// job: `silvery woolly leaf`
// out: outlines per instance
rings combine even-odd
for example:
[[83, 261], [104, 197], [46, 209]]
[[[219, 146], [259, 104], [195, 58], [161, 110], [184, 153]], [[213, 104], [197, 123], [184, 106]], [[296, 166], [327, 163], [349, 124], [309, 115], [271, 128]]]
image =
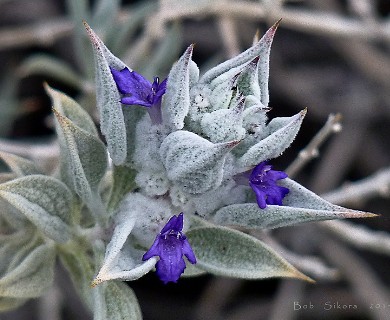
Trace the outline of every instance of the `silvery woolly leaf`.
[[95, 307], [94, 308], [94, 320], [142, 320], [142, 314], [136, 296], [131, 288], [124, 283], [112, 281], [96, 288], [94, 294]]
[[41, 175], [30, 175], [7, 182], [0, 185], [0, 197], [8, 202], [22, 213], [41, 231], [48, 237], [58, 242], [66, 242], [70, 237], [70, 228], [69, 228], [72, 200], [72, 195], [68, 188], [61, 182], [53, 178]]
[[0, 159], [5, 162], [5, 164], [9, 167], [11, 171], [17, 175], [19, 177], [20, 177], [33, 174], [38, 174], [42, 173], [40, 171], [32, 161], [6, 152], [0, 151]]
[[237, 81], [237, 87], [240, 93], [245, 96], [252, 95], [260, 100], [261, 94], [259, 85], [258, 80], [258, 67], [259, 57], [257, 57], [248, 63], [238, 76]]
[[[236, 71], [232, 70], [231, 72], [225, 74], [214, 81], [209, 85], [211, 92], [208, 97], [211, 109], [210, 111], [216, 111], [214, 110], [224, 109], [229, 107], [229, 103], [233, 100], [239, 100], [237, 99], [233, 99], [234, 88], [237, 83], [237, 76], [238, 76]], [[200, 88], [202, 85], [200, 83]]]
[[41, 244], [29, 253], [16, 267], [0, 278], [0, 296], [4, 297], [19, 298], [32, 298], [41, 296], [52, 284], [54, 274], [55, 252], [55, 247], [51, 244]]
[[26, 302], [29, 299], [17, 298], [12, 298], [4, 297], [0, 297], [0, 312], [3, 312], [10, 311], [17, 308]]
[[204, 115], [201, 121], [202, 131], [209, 139], [212, 143], [218, 143], [230, 141], [235, 140], [240, 140], [244, 138], [245, 134], [245, 130], [242, 126], [243, 115], [242, 114], [244, 106], [245, 101], [242, 96], [236, 105], [229, 109], [222, 109], [211, 112]]
[[260, 229], [269, 229], [276, 228], [308, 222], [336, 219], [372, 217], [376, 215], [370, 213], [349, 209], [330, 203], [291, 179], [287, 178], [279, 181], [278, 184], [288, 188], [289, 192], [283, 200], [283, 206], [269, 205], [264, 209], [260, 209], [256, 203], [235, 204], [221, 208], [216, 213], [214, 217], [214, 222], [218, 224], [240, 226], [247, 228]]
[[119, 255], [125, 242], [130, 233], [133, 229], [135, 224], [136, 218], [131, 212], [119, 212], [116, 218], [116, 225], [110, 241], [107, 246], [103, 264], [98, 273], [98, 274], [93, 281], [92, 286], [95, 286], [100, 283], [107, 280], [114, 279], [111, 275], [112, 272], [110, 270], [114, 268], [119, 258]]
[[86, 203], [88, 207], [95, 216], [100, 217], [104, 216], [104, 208], [99, 193], [99, 185], [107, 169], [107, 156], [106, 149], [102, 141], [97, 137], [84, 130], [76, 125], [69, 119], [61, 114], [55, 109], [53, 109], [56, 119], [57, 131], [59, 136], [61, 149], [61, 169], [64, 179], [81, 199]]
[[32, 240], [34, 237], [34, 232], [33, 228], [26, 228], [19, 231], [15, 232], [11, 234], [0, 234], [0, 277], [4, 275], [10, 268], [13, 268], [13, 264], [17, 264], [20, 262], [17, 256], [19, 256], [21, 251], [28, 250], [26, 251], [31, 251], [31, 247], [30, 245], [34, 246], [34, 241]]
[[[163, 123], [167, 125], [174, 130], [179, 130], [183, 128], [184, 124], [184, 119], [189, 111], [190, 99], [189, 91], [190, 71], [194, 72], [195, 71], [193, 67], [191, 69], [191, 58], [193, 50], [193, 45], [190, 45], [178, 61], [173, 66], [168, 76], [166, 93], [163, 98], [162, 107], [162, 111]], [[192, 80], [197, 75], [191, 75]]]
[[57, 112], [66, 117], [76, 125], [82, 129], [95, 136], [98, 137], [99, 135], [95, 125], [92, 119], [86, 111], [74, 100], [68, 96], [61, 92], [50, 87], [49, 85], [45, 84], [44, 86], [47, 93], [50, 97], [52, 101], [53, 106]]
[[271, 134], [248, 149], [249, 150], [239, 158], [237, 162], [237, 172], [244, 172], [263, 161], [271, 159], [276, 157], [283, 153], [283, 151], [289, 147], [298, 132], [304, 117], [306, 114], [306, 108], [299, 113], [292, 117], [290, 121], [284, 126]]
[[127, 66], [113, 55], [106, 47], [97, 35], [93, 31], [85, 21], [84, 23], [85, 27], [92, 43], [95, 57], [96, 80], [97, 100], [97, 105], [100, 116], [101, 130], [106, 139], [109, 152], [114, 164], [119, 165], [125, 161], [127, 154], [126, 128], [120, 100], [120, 95], [115, 82], [110, 71], [110, 67], [120, 70]]
[[79, 245], [75, 245], [68, 247], [62, 247], [59, 251], [59, 257], [62, 264], [68, 271], [73, 284], [80, 296], [90, 308], [92, 311], [93, 307], [92, 289], [90, 285], [91, 280], [94, 274], [94, 267], [89, 256], [87, 254]]
[[[260, 40], [256, 44], [237, 56], [231, 59], [224, 62], [213, 68], [208, 71], [201, 77], [200, 82], [205, 83], [209, 83], [216, 78], [229, 71], [236, 68], [241, 68], [247, 63], [254, 59], [254, 58], [259, 57], [263, 64], [261, 68], [259, 66], [259, 79], [265, 78], [261, 81], [268, 82], [268, 76], [265, 70], [268, 72], [267, 64], [266, 63], [269, 59], [269, 55], [270, 49], [274, 35], [279, 24], [280, 20], [272, 26]], [[264, 84], [260, 83], [261, 90]], [[262, 101], [265, 105], [267, 104]]]
[[337, 206], [333, 209], [313, 209], [298, 207], [281, 206], [273, 205], [269, 205], [264, 209], [260, 209], [257, 203], [247, 203], [243, 204], [235, 204], [224, 207], [218, 210], [213, 218], [214, 222], [220, 225], [231, 226], [239, 226], [252, 229], [271, 229], [294, 225], [307, 222], [347, 218], [361, 218], [374, 216], [372, 214], [343, 208]]
[[226, 156], [231, 149], [238, 144], [238, 141], [214, 144], [207, 140], [191, 132], [185, 131], [176, 131], [167, 136], [164, 140], [160, 148], [160, 152], [161, 158], [167, 172], [168, 178], [188, 193], [195, 194], [206, 192], [219, 186], [222, 181], [223, 175], [223, 167]]
[[197, 259], [197, 267], [213, 274], [244, 279], [260, 279], [276, 277], [291, 277], [310, 281], [311, 279], [302, 274], [270, 248], [260, 241], [250, 236], [238, 231], [222, 227], [207, 227], [189, 230], [186, 234]]
[[[31, 226], [31, 222], [27, 219], [27, 217], [11, 204], [5, 200], [0, 197], [0, 207], [1, 209], [0, 214], [0, 218], [2, 222], [6, 225], [6, 228], [9, 228], [15, 230], [20, 230], [28, 227]], [[10, 181], [15, 179], [16, 177], [14, 179], [8, 180]], [[9, 181], [4, 181], [6, 182], [1, 182], [4, 183]]]

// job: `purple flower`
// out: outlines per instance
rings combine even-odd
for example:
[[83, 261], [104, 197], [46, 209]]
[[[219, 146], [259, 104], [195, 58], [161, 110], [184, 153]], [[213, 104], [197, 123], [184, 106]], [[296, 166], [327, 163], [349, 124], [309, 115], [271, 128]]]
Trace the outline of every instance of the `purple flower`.
[[166, 90], [166, 85], [167, 79], [166, 79], [160, 83], [158, 77], [155, 77], [153, 83], [150, 82], [141, 75], [134, 71], [131, 71], [126, 67], [119, 71], [115, 69], [111, 68], [111, 72], [118, 89], [120, 93], [124, 95], [121, 100], [121, 103], [128, 105], [139, 105], [148, 108], [148, 111], [153, 123], [156, 124], [161, 123], [161, 99]]
[[267, 164], [267, 160], [257, 165], [252, 171], [249, 177], [249, 184], [255, 193], [257, 202], [260, 208], [265, 209], [267, 204], [274, 205], [282, 205], [282, 199], [289, 193], [289, 189], [284, 187], [278, 186], [275, 181], [282, 179], [287, 178], [287, 173], [280, 171], [272, 170], [272, 166]]
[[183, 213], [181, 213], [177, 216], [172, 216], [168, 222], [157, 236], [151, 247], [143, 256], [142, 260], [144, 261], [154, 256], [159, 256], [160, 260], [156, 264], [156, 271], [158, 276], [165, 284], [169, 282], [177, 282], [181, 274], [183, 273], [186, 266], [183, 256], [184, 254], [191, 264], [196, 264], [196, 258], [186, 237], [182, 232], [183, 226]]

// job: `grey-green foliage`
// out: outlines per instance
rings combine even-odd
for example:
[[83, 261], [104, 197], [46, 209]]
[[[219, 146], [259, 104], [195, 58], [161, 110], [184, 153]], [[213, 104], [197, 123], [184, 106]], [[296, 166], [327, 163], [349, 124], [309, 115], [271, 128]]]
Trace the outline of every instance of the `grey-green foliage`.
[[0, 197], [9, 203], [18, 210], [42, 232], [47, 236], [52, 239], [59, 242], [65, 242], [71, 238], [71, 232], [69, 226], [71, 218], [71, 213], [72, 195], [65, 185], [61, 182], [53, 178], [42, 175], [31, 175], [7, 182], [0, 185]]
[[117, 320], [141, 320], [142, 318], [141, 311], [136, 297], [133, 291], [130, 287], [123, 283], [112, 281], [113, 282], [106, 283], [97, 288], [96, 292], [95, 303], [94, 320], [104, 320], [108, 319]]
[[[52, 284], [55, 260], [57, 256], [67, 270], [80, 296], [92, 311], [96, 320], [109, 320], [141, 319], [141, 312], [133, 290], [118, 280], [135, 280], [152, 270], [159, 258], [155, 256], [143, 262], [143, 256], [171, 216], [184, 211], [184, 230], [199, 262], [188, 268], [185, 275], [194, 276], [206, 273], [246, 279], [260, 279], [272, 277], [291, 277], [311, 281], [257, 238], [225, 226], [239, 226], [246, 229], [261, 228], [275, 228], [310, 221], [351, 217], [366, 217], [370, 214], [333, 205], [292, 180], [286, 179], [277, 182], [291, 190], [281, 206], [269, 205], [263, 210], [251, 201], [249, 182], [240, 183], [246, 173], [260, 162], [279, 156], [294, 140], [306, 113], [302, 111], [295, 116], [268, 120], [268, 67], [270, 50], [277, 24], [272, 27], [261, 40], [241, 54], [211, 69], [199, 77], [200, 72], [192, 57], [193, 46], [189, 46], [169, 72], [167, 89], [162, 101], [162, 123], [152, 123], [139, 106], [125, 106], [120, 103], [121, 96], [109, 68], [122, 69], [127, 65], [110, 52], [95, 32], [85, 23], [95, 57], [97, 100], [101, 132], [106, 140], [103, 144], [93, 120], [77, 102], [58, 91], [45, 86], [52, 101], [60, 153], [58, 170], [51, 176], [44, 175], [31, 161], [4, 153], [0, 156], [11, 172], [0, 179], [0, 225], [6, 232], [0, 235], [0, 310], [8, 310], [21, 304], [29, 298], [40, 296]], [[99, 0], [93, 12], [87, 12], [87, 1], [68, 0], [74, 18], [85, 14], [106, 28], [117, 14], [119, 1]], [[53, 68], [52, 72], [64, 75], [68, 68]], [[80, 38], [78, 49], [82, 50], [83, 44]]]
[[[285, 206], [270, 205], [263, 210], [249, 200], [249, 181], [244, 185], [238, 184], [238, 177], [259, 163], [279, 156], [294, 140], [305, 116], [306, 109], [294, 116], [268, 120], [268, 65], [271, 44], [277, 27], [276, 23], [256, 44], [241, 54], [213, 68], [200, 77], [198, 67], [192, 60], [193, 45], [188, 47], [169, 73], [166, 92], [162, 100], [162, 123], [153, 123], [146, 114], [137, 122], [134, 137], [135, 148], [131, 163], [140, 192], [126, 195], [114, 217], [115, 228], [94, 284], [113, 279], [134, 280], [151, 268], [150, 261], [154, 264], [155, 257], [144, 263], [140, 262], [140, 247], [146, 250], [153, 242], [153, 237], [164, 225], [170, 215], [182, 212], [190, 219], [197, 215], [221, 225], [236, 225], [246, 228], [273, 228], [305, 222], [350, 217], [365, 217], [369, 214], [332, 205], [293, 181], [280, 182], [290, 188], [290, 193], [285, 199]], [[245, 278], [263, 278], [279, 276], [306, 278], [291, 266], [281, 257], [261, 242], [246, 234], [226, 228], [211, 226], [206, 223], [206, 227], [195, 225], [184, 227], [198, 259], [198, 264], [189, 271], [190, 275], [201, 274], [205, 271], [221, 275]], [[112, 82], [101, 80], [112, 77], [107, 66], [118, 69], [118, 63], [100, 40], [88, 28], [95, 51], [98, 73], [96, 80], [98, 96], [112, 90]], [[123, 106], [123, 108], [137, 108], [137, 106]], [[102, 54], [99, 59], [99, 49]]]
[[197, 258], [197, 264], [199, 268], [218, 275], [248, 279], [259, 279], [273, 277], [290, 277], [299, 278], [307, 280], [308, 278], [302, 274], [270, 248], [259, 240], [235, 230], [222, 227], [207, 227], [203, 228], [198, 228], [188, 231], [187, 235]]
[[86, 112], [73, 100], [61, 93], [47, 87], [48, 92], [52, 98], [54, 107], [53, 111], [56, 117], [56, 127], [59, 138], [61, 154], [61, 173], [63, 178], [74, 191], [87, 205], [93, 213], [98, 216], [104, 215], [102, 203], [99, 192], [99, 186], [107, 168], [107, 152], [104, 145], [98, 136], [98, 133], [92, 120]]

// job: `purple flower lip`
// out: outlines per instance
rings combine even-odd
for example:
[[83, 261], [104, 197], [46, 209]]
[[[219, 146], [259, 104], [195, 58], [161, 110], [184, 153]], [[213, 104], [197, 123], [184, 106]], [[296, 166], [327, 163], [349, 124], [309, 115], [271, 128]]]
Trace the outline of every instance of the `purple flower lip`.
[[272, 170], [272, 166], [267, 163], [269, 162], [265, 161], [258, 164], [252, 171], [248, 171], [238, 175], [235, 178], [235, 180], [238, 184], [247, 185], [248, 183], [255, 193], [258, 206], [262, 209], [265, 209], [267, 205], [282, 205], [282, 201], [285, 196], [289, 193], [289, 189], [285, 187], [280, 186], [275, 183], [279, 180], [289, 177], [285, 172], [281, 171]]
[[196, 257], [186, 237], [182, 232], [183, 226], [183, 213], [181, 213], [177, 216], [172, 216], [170, 219], [157, 236], [151, 247], [143, 256], [142, 260], [144, 261], [154, 256], [159, 256], [160, 260], [156, 264], [156, 272], [158, 276], [165, 284], [169, 282], [177, 282], [181, 274], [183, 273], [186, 266], [183, 255], [187, 257], [188, 261], [194, 265], [196, 262]]
[[150, 82], [140, 74], [134, 71], [131, 71], [126, 67], [119, 71], [113, 68], [110, 68], [115, 82], [119, 91], [123, 96], [121, 99], [121, 103], [127, 105], [139, 105], [147, 108], [153, 124], [162, 123], [161, 112], [161, 103], [162, 97], [166, 90], [167, 79], [166, 79], [160, 83], [159, 78], [155, 76], [153, 83]]

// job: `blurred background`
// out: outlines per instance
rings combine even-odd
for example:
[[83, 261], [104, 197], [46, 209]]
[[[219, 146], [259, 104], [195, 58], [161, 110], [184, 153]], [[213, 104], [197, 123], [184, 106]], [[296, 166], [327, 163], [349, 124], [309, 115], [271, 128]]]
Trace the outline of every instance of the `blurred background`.
[[[53, 169], [58, 152], [53, 127], [50, 101], [43, 89], [44, 82], [76, 99], [98, 121], [95, 109], [93, 55], [81, 20], [86, 20], [104, 41], [108, 48], [132, 68], [150, 79], [156, 75], [165, 78], [172, 64], [190, 43], [195, 43], [194, 60], [203, 71], [251, 46], [256, 33], [260, 36], [277, 20], [283, 18], [272, 46], [270, 69], [270, 117], [292, 115], [307, 107], [308, 113], [300, 132], [292, 146], [280, 157], [272, 162], [279, 171], [287, 169], [292, 177], [308, 188], [337, 204], [379, 214], [377, 218], [335, 223], [314, 223], [253, 234], [271, 246], [299, 269], [317, 281], [315, 285], [293, 280], [246, 281], [209, 276], [181, 279], [178, 284], [163, 285], [153, 273], [129, 284], [137, 294], [145, 320], [174, 319], [190, 320], [213, 319], [270, 319], [274, 320], [305, 319], [390, 319], [390, 199], [390, 0], [237, 0], [163, 0], [159, 1], [79, 0], [0, 0], [0, 150], [14, 153], [35, 160], [48, 171]], [[54, 288], [42, 298], [30, 301], [17, 310], [0, 315], [0, 320], [89, 320], [91, 315], [77, 298], [67, 274], [59, 264]], [[290, 167], [297, 158], [306, 166]], [[314, 147], [305, 148], [315, 136]]]

